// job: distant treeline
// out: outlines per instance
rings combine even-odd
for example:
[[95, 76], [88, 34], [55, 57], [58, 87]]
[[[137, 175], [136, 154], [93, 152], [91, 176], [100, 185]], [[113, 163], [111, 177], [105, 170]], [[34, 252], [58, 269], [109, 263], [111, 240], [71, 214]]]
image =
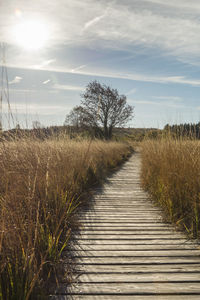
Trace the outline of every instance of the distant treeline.
[[[89, 129], [73, 126], [68, 126], [60, 126], [40, 127], [29, 129], [23, 129], [18, 126], [12, 129], [3, 131], [0, 132], [0, 141], [7, 140], [14, 140], [23, 138], [27, 138], [45, 140], [52, 137], [56, 137], [67, 136], [72, 139], [79, 137], [86, 138], [92, 138], [96, 137], [92, 129], [88, 128]], [[141, 141], [145, 138], [156, 138], [161, 135], [162, 131], [154, 128], [113, 128], [113, 140], [118, 140], [116, 141], [128, 140]]]
[[200, 139], [200, 122], [196, 124], [194, 123], [188, 123], [177, 125], [171, 125], [167, 124], [164, 128], [164, 130], [169, 132], [177, 137], [187, 137], [191, 138]]
[[34, 138], [42, 140], [44, 140], [53, 136], [58, 136], [68, 134], [69, 136], [70, 130], [65, 126], [52, 126], [48, 127], [36, 128], [30, 129], [26, 129], [16, 128], [0, 132], [0, 141], [5, 140], [12, 140], [24, 138]]
[[[165, 137], [169, 134], [171, 137], [178, 138], [200, 139], [200, 122], [196, 124], [194, 123], [176, 124], [172, 125], [166, 124], [163, 130], [154, 128], [120, 128], [118, 127], [113, 129], [113, 135], [112, 139], [118, 141], [127, 140], [138, 141], [142, 141], [145, 139], [159, 139]], [[95, 138], [97, 137], [92, 129], [93, 128], [85, 128], [67, 125], [62, 126], [37, 127], [30, 129], [23, 129], [18, 126], [16, 128], [5, 131], [0, 132], [0, 141], [5, 140], [12, 140], [24, 138], [34, 138], [42, 140], [48, 139], [52, 137], [59, 137], [67, 135], [69, 139], [80, 138]], [[98, 138], [103, 139], [102, 136]]]

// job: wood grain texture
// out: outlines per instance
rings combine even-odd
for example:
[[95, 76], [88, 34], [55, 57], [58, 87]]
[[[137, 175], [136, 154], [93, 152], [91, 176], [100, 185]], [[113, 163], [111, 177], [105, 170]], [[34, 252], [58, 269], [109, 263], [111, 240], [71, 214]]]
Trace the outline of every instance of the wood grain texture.
[[200, 300], [199, 295], [172, 295], [168, 296], [164, 295], [152, 295], [154, 296], [146, 295], [139, 296], [133, 295], [105, 295], [107, 294], [101, 295], [84, 295], [78, 294], [80, 295], [64, 295], [54, 296], [50, 297], [50, 300], [66, 300], [70, 299], [75, 300]]
[[76, 266], [77, 271], [74, 275], [73, 283], [69, 286], [62, 282], [54, 295], [49, 298], [52, 300], [82, 299], [84, 300], [103, 299], [159, 300], [195, 300], [200, 299], [200, 245], [195, 241], [190, 240], [181, 232], [176, 231], [175, 227], [168, 223], [163, 221], [162, 212], [159, 207], [154, 206], [147, 194], [140, 186], [140, 154], [135, 154], [123, 166], [120, 170], [108, 178], [103, 187], [96, 189], [92, 207], [89, 211], [81, 211], [80, 217], [82, 231], [74, 235], [74, 250], [71, 260]]

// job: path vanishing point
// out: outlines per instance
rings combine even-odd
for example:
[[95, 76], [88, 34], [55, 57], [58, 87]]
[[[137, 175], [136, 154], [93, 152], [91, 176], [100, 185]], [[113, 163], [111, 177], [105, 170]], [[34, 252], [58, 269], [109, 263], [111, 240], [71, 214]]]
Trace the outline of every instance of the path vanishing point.
[[68, 290], [63, 285], [59, 290], [57, 295], [52, 298], [57, 300], [76, 299], [90, 300], [97, 299], [101, 300], [106, 299], [161, 300], [200, 300], [200, 246], [186, 237], [183, 233], [175, 231], [174, 227], [162, 220], [161, 210], [153, 205], [149, 199], [147, 193], [143, 191], [140, 185], [140, 155], [136, 153], [116, 173], [109, 177], [103, 188], [97, 189], [94, 199], [94, 205], [89, 211], [82, 213], [81, 218], [83, 229], [81, 235], [77, 235], [77, 242], [74, 254], [77, 264], [77, 268], [81, 271], [74, 277], [74, 282]]

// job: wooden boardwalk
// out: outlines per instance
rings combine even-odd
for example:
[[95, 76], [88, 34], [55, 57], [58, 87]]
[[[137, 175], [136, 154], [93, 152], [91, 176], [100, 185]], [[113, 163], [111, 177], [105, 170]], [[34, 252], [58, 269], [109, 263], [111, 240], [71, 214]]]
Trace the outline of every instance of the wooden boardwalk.
[[67, 292], [63, 285], [54, 299], [82, 299], [86, 300], [99, 299], [104, 299], [163, 300], [175, 299], [186, 300], [200, 299], [200, 247], [192, 241], [188, 241], [184, 233], [176, 232], [172, 226], [162, 221], [161, 211], [150, 202], [146, 193], [141, 189], [139, 176], [140, 170], [140, 159], [138, 154], [134, 154], [123, 166], [120, 170], [110, 177], [102, 189], [97, 190], [93, 208], [88, 212], [83, 213], [80, 218], [84, 226], [81, 235], [77, 236], [77, 243], [74, 255], [80, 272], [79, 276], [75, 276], [74, 283]]

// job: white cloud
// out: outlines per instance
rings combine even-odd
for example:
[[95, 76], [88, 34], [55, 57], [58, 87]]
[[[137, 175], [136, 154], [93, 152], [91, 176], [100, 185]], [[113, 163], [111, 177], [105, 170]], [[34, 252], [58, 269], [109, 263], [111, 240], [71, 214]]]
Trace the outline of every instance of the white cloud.
[[31, 93], [35, 92], [39, 92], [37, 90], [32, 88], [28, 89], [24, 89], [14, 88], [10, 88], [9, 91], [15, 93], [28, 93], [32, 92]]
[[[161, 76], [155, 76], [150, 74], [134, 73], [129, 73], [121, 72], [119, 73], [101, 69], [103, 70], [95, 72], [94, 71], [86, 70], [82, 71], [78, 70], [77, 69], [76, 74], [79, 74], [87, 76], [91, 76], [109, 78], [126, 79], [134, 81], [149, 82], [155, 83], [170, 84], [180, 84], [192, 86], [200, 86], [200, 79], [194, 79], [188, 78], [184, 76], [165, 76], [159, 75]], [[47, 67], [41, 70], [45, 71], [63, 73], [73, 73], [71, 69], [70, 68], [60, 67], [54, 67], [52, 68], [47, 66]], [[85, 88], [78, 86], [72, 86], [56, 84], [55, 83], [54, 88], [66, 90], [82, 90]], [[8, 64], [8, 67], [16, 67], [20, 69], [20, 65], [16, 66], [12, 64]], [[28, 67], [25, 69], [32, 69], [32, 67]]]
[[[54, 1], [41, 0], [35, 1], [31, 4], [25, 0], [20, 0], [21, 19], [30, 17], [41, 18], [48, 24], [50, 32], [50, 38], [48, 42], [49, 48], [59, 49], [68, 45], [109, 48], [113, 49], [122, 48], [131, 52], [134, 47], [139, 45], [144, 48], [156, 49], [160, 49], [163, 54], [170, 54], [183, 61], [189, 62], [197, 61], [200, 57], [200, 22], [199, 18], [200, 4], [199, 0], [168, 0], [130, 0], [123, 1], [87, 0], [83, 1], [79, 0], [60, 0], [59, 5]], [[16, 8], [16, 1], [8, 0], [1, 3], [0, 24], [0, 40], [16, 46], [14, 39], [11, 38], [10, 31], [19, 21], [19, 18], [14, 15]], [[44, 60], [38, 67], [42, 69], [55, 62], [55, 59]]]
[[[67, 110], [68, 112], [69, 108], [68, 106], [58, 105], [48, 105], [32, 103], [26, 104], [21, 103], [15, 104], [17, 103], [11, 103], [11, 109], [13, 113], [27, 114], [27, 113], [31, 112], [31, 114], [39, 113], [42, 115], [53, 115], [56, 113], [63, 113], [63, 111]], [[7, 111], [7, 104], [3, 103], [3, 110]]]
[[158, 99], [166, 101], [171, 101], [180, 102], [184, 100], [180, 97], [174, 96], [154, 96], [156, 97], [152, 96], [151, 98]]
[[12, 84], [17, 84], [21, 82], [22, 78], [23, 77], [18, 76], [14, 76], [16, 77], [8, 83], [11, 85]]
[[49, 79], [48, 79], [42, 83], [45, 85], [50, 82], [52, 81]]
[[[200, 79], [190, 79], [184, 76], [159, 76], [149, 75], [137, 73], [132, 73], [130, 74], [121, 72], [119, 73], [115, 72], [113, 73], [109, 71], [105, 70], [99, 72], [87, 71], [81, 72], [77, 72], [77, 74], [85, 75], [102, 77], [113, 78], [126, 79], [135, 81], [148, 82], [157, 83], [170, 84], [168, 83], [181, 84], [195, 86], [200, 86]], [[71, 73], [70, 72], [70, 71], [66, 69], [67, 70], [60, 70], [60, 72], [66, 73], [65, 72]], [[59, 73], [59, 68], [57, 70]]]
[[187, 12], [191, 12], [195, 13], [199, 11], [200, 9], [200, 4], [199, 0], [194, 0], [190, 1], [186, 0], [175, 0], [177, 1], [171, 0], [166, 1], [164, 0], [146, 0], [144, 1], [149, 2], [153, 4], [157, 4], [162, 5], [166, 7], [172, 8], [178, 9], [176, 8], [183, 10], [187, 10]]
[[35, 68], [42, 69], [47, 66], [57, 61], [55, 60], [57, 59], [52, 59], [48, 60], [45, 60], [41, 63], [35, 66]]
[[77, 86], [66, 85], [58, 84], [54, 84], [53, 87], [55, 89], [61, 90], [76, 91], [83, 91], [84, 89], [83, 87]]
[[172, 102], [167, 102], [159, 101], [161, 102], [155, 101], [143, 100], [139, 100], [129, 99], [129, 103], [130, 101], [133, 105], [136, 104], [142, 104], [149, 105], [162, 106], [174, 108], [185, 108], [185, 105], [181, 104], [177, 104]]
[[100, 16], [98, 16], [87, 22], [86, 23], [84, 26], [84, 30], [87, 29], [92, 26], [99, 22], [100, 20], [104, 18], [105, 14], [104, 14]]
[[106, 74], [94, 74], [97, 76], [109, 77], [114, 78], [127, 79], [135, 81], [149, 82], [156, 83], [162, 83], [164, 84], [175, 83], [194, 86], [200, 86], [200, 79], [189, 79], [183, 76], [166, 76], [168, 77], [162, 76], [156, 76], [140, 74], [134, 73], [136, 74], [127, 74], [123, 73], [119, 74], [111, 74], [107, 73], [109, 74], [104, 73]]
[[79, 66], [71, 70], [72, 73], [75, 73], [80, 70], [86, 67], [86, 65], [83, 65]]
[[[110, 48], [122, 45], [131, 46], [140, 44], [151, 47], [158, 47], [180, 57], [193, 53], [199, 57], [200, 39], [199, 33], [200, 29], [200, 22], [196, 12], [200, 10], [200, 3], [196, 0], [192, 0], [188, 1], [184, 0], [169, 1], [161, 0], [144, 0], [120, 1], [111, 1], [85, 0], [84, 2], [79, 0], [60, 0], [58, 6], [56, 2], [49, 3], [47, 0], [33, 2], [31, 5], [27, 1], [21, 0], [20, 3], [22, 14], [20, 18], [27, 18], [31, 16], [42, 17], [49, 27], [51, 32], [49, 42], [49, 46], [71, 43], [88, 45], [91, 43], [101, 45], [103, 48], [108, 43]], [[16, 9], [15, 4], [12, 0], [8, 0], [1, 6], [0, 33], [0, 37], [2, 41], [6, 41], [10, 43], [14, 43], [9, 34], [9, 30], [18, 23], [18, 18], [10, 13]], [[52, 63], [51, 59], [46, 63]], [[48, 2], [48, 12], [46, 8]]]
[[134, 88], [125, 93], [126, 96], [133, 94], [135, 94], [137, 90], [138, 89]]

